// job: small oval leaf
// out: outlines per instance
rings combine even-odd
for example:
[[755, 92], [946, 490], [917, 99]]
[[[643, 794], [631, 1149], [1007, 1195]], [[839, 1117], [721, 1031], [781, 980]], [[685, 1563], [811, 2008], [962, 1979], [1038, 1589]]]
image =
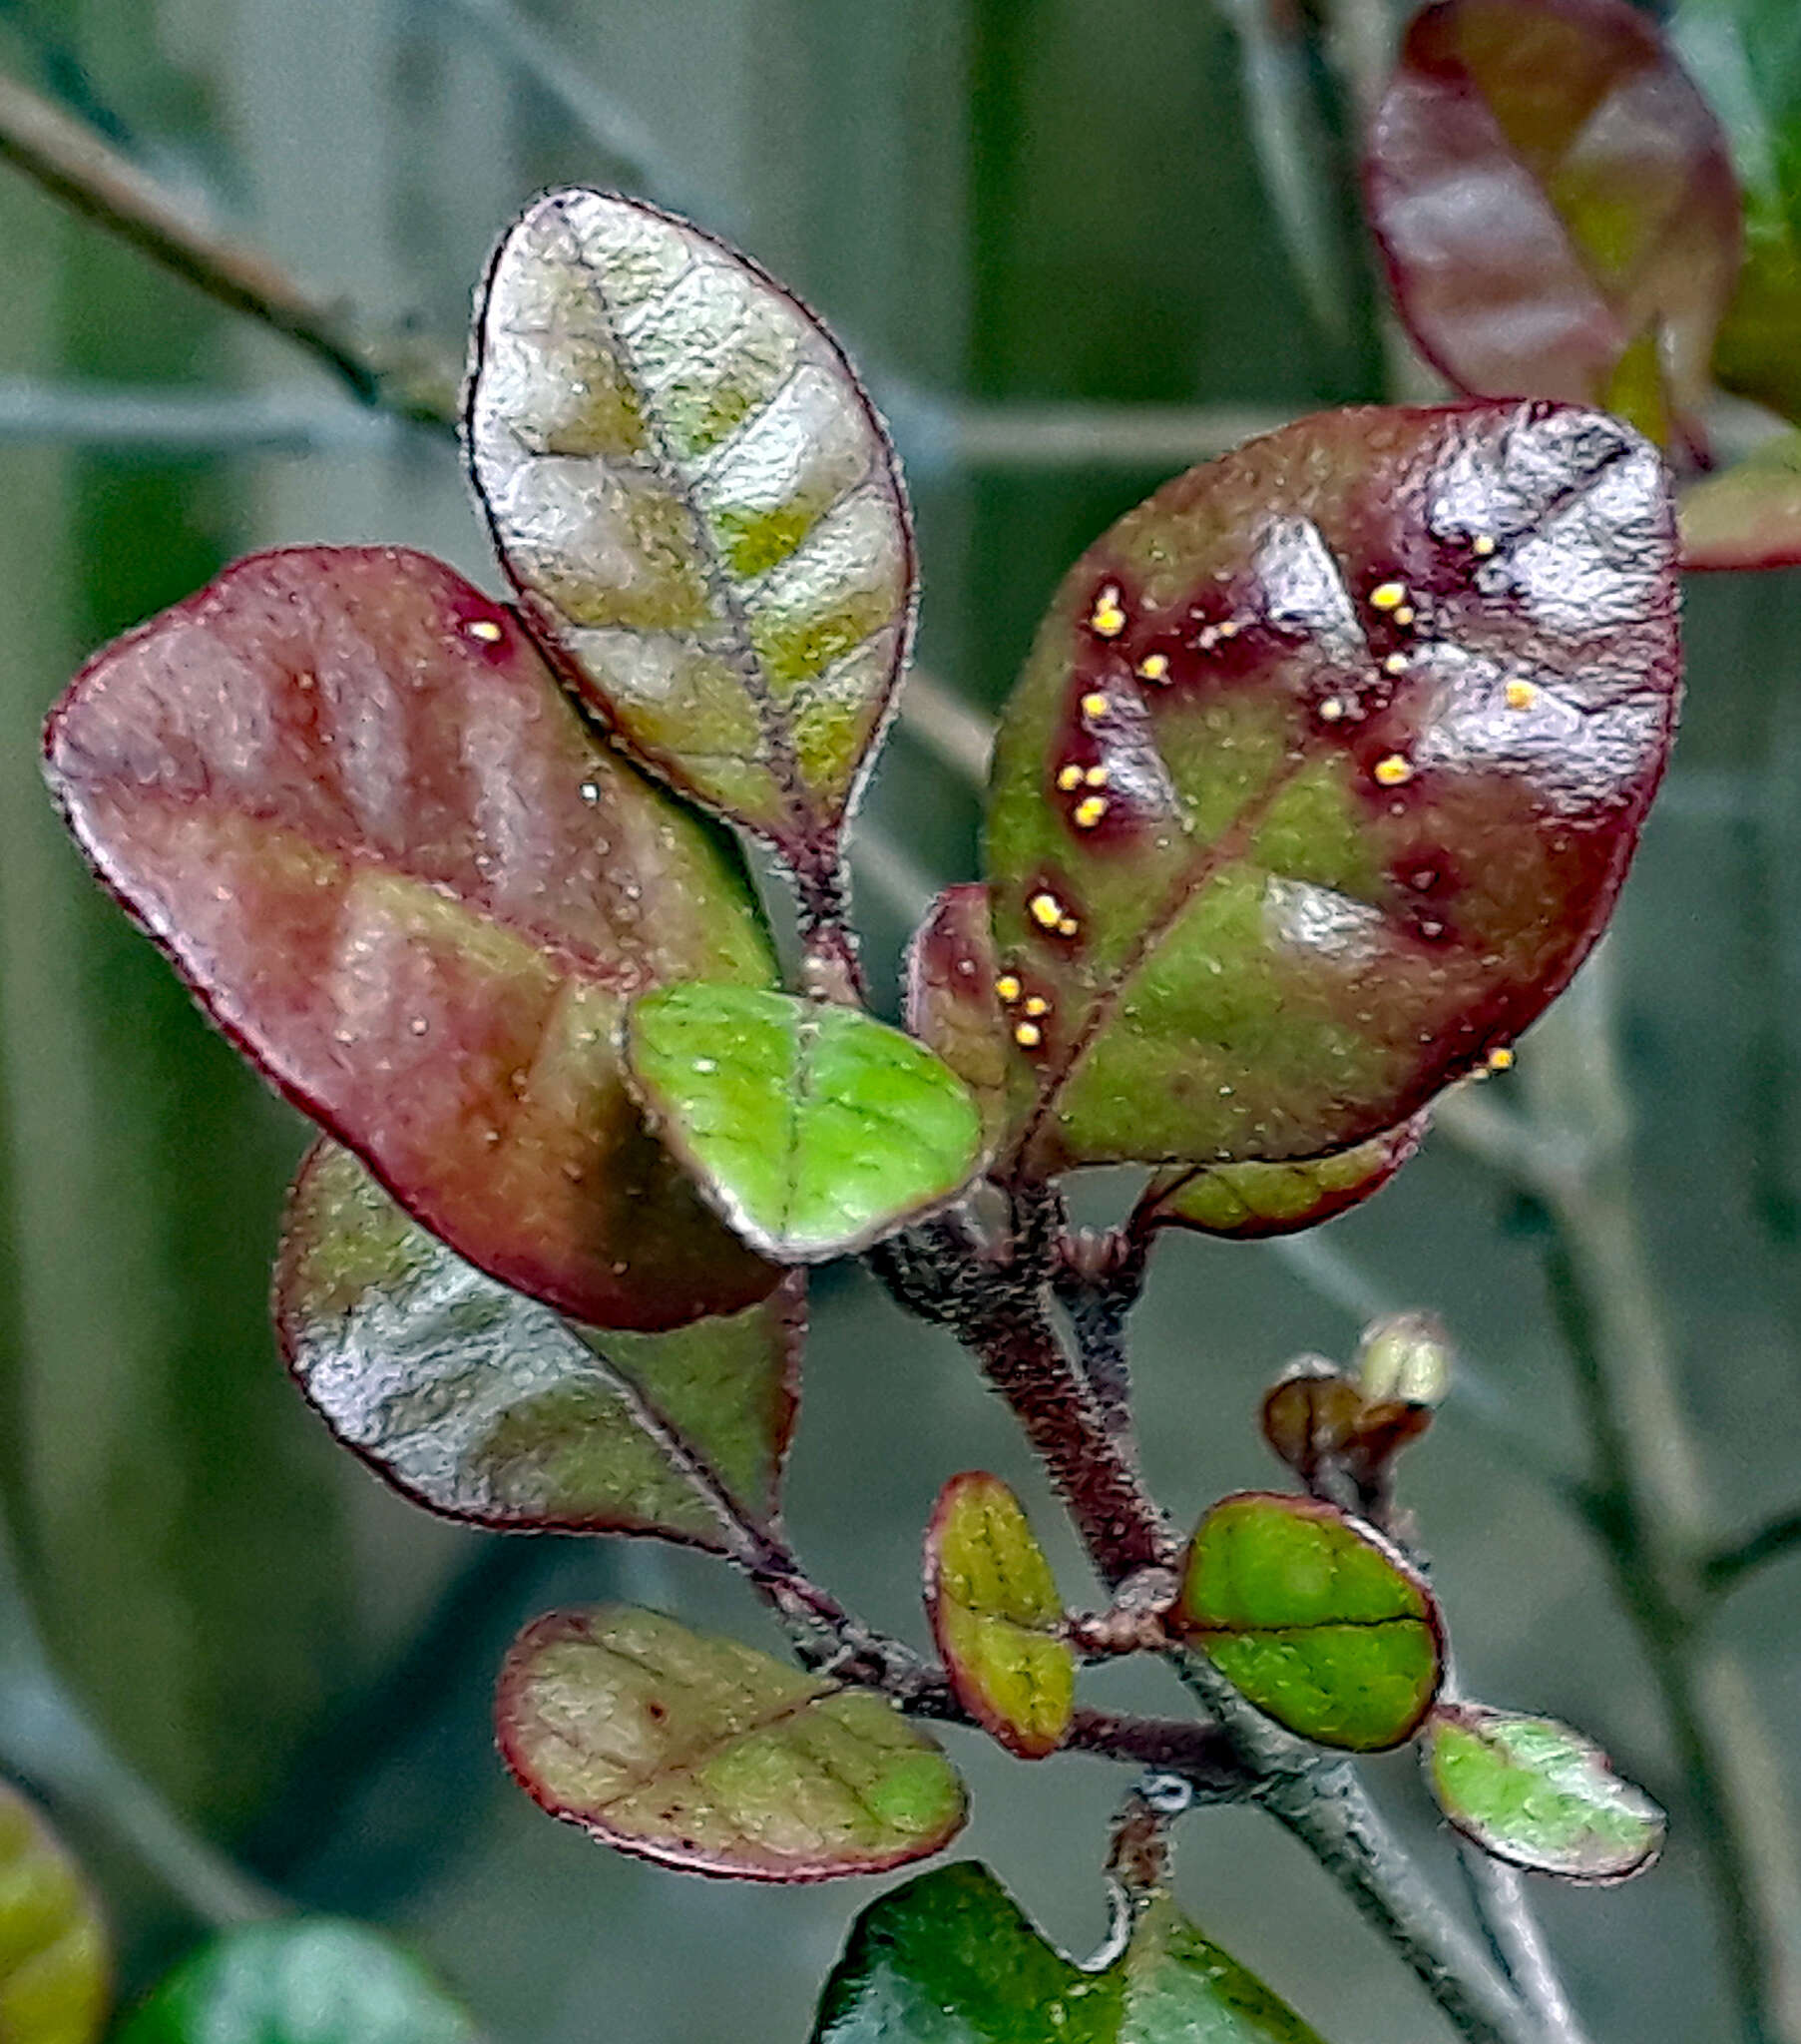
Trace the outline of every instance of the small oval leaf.
[[1519, 1033], [1566, 983], [1605, 922], [1668, 753], [1679, 687], [1672, 512], [1656, 451], [1612, 418], [1533, 404], [1338, 412], [1301, 421], [1169, 483], [1079, 561], [1050, 611], [1001, 726], [987, 830], [999, 972], [1035, 1009], [1032, 1036], [1010, 1043], [1019, 1158], [1039, 1173], [1110, 1161], [1209, 1165], [1319, 1157], [1392, 1130]]
[[325, 1918], [303, 1918], [246, 1925], [227, 1931], [174, 1967], [120, 2031], [117, 2044], [478, 2044], [478, 2031], [468, 2015], [412, 1956], [386, 1938], [356, 1923]]
[[1172, 1227], [1235, 1240], [1260, 1240], [1301, 1232], [1337, 1217], [1380, 1191], [1415, 1154], [1430, 1124], [1430, 1111], [1423, 1111], [1404, 1125], [1331, 1156], [1285, 1164], [1240, 1164], [1186, 1170], [1151, 1188], [1139, 1208], [1144, 1224], [1152, 1229]]
[[595, 1324], [660, 1329], [766, 1297], [779, 1275], [727, 1236], [646, 1130], [625, 1089], [614, 1034], [625, 1001], [648, 985], [695, 974], [767, 984], [775, 963], [743, 877], [709, 831], [590, 733], [512, 614], [428, 557], [388, 548], [303, 548], [253, 557], [95, 657], [49, 720], [49, 781], [86, 855], [226, 1031], [286, 1095], [356, 1152], [421, 1222], [494, 1277]]
[[10, 2044], [94, 2044], [105, 2026], [112, 1993], [112, 1951], [105, 1923], [76, 1863], [35, 1807], [9, 1786], [0, 1782], [0, 2036]]
[[1051, 1567], [1014, 1492], [996, 1476], [973, 1471], [951, 1478], [941, 1491], [926, 1535], [925, 1598], [928, 1615], [953, 1690], [962, 1704], [999, 1743], [1022, 1759], [1043, 1759], [1064, 1744], [1073, 1717], [1076, 1657], [1063, 1635], [1065, 1612]]
[[480, 1273], [411, 1221], [349, 1153], [323, 1140], [309, 1152], [290, 1191], [274, 1285], [274, 1323], [290, 1371], [332, 1432], [405, 1496], [451, 1518], [503, 1529], [647, 1532], [718, 1550], [719, 1519], [682, 1474], [681, 1463], [697, 1460], [751, 1519], [772, 1519], [795, 1410], [798, 1354], [804, 1326], [804, 1279], [792, 1272], [765, 1302], [656, 1335], [582, 1328]]
[[1044, 1939], [987, 1867], [966, 1861], [927, 1873], [881, 1897], [861, 1914], [823, 1992], [811, 2044], [898, 2044], [901, 2038], [934, 2044], [1322, 2044], [1316, 2033], [1264, 1985], [1184, 1919], [1166, 1894], [1157, 1892], [1137, 1918], [1126, 1950], [1101, 1971], [1079, 1969]]
[[1705, 101], [1663, 45], [1657, 26], [1625, 0], [1439, 0], [1416, 14], [1371, 132], [1366, 162], [1367, 201], [1401, 312], [1419, 346], [1458, 386], [1479, 396], [1546, 396], [1617, 410], [1654, 437], [1699, 437], [1694, 418], [1709, 391], [1709, 358], [1740, 260], [1739, 202], [1725, 139]]
[[624, 1605], [550, 1614], [525, 1629], [509, 1654], [500, 1679], [496, 1716], [502, 1754], [517, 1780], [543, 1808], [609, 1844], [671, 1866], [716, 1875], [794, 1883], [879, 1871], [937, 1852], [962, 1827], [967, 1811], [962, 1784], [937, 1746], [877, 1694], [810, 1676], [727, 1639], [697, 1634], [660, 1614]]
[[770, 839], [799, 870], [836, 865], [835, 839], [886, 718], [910, 638], [914, 561], [905, 497], [885, 430], [840, 348], [804, 307], [749, 259], [686, 223], [619, 195], [572, 188], [539, 199], [499, 246], [480, 315], [466, 430], [474, 477], [503, 560], [533, 621], [564, 656], [581, 689], [644, 760], [688, 793]]
[[957, 1076], [921, 1044], [852, 1008], [724, 983], [689, 983], [660, 990], [634, 1004], [627, 1023], [626, 1058], [635, 1089], [660, 1134], [742, 1238], [766, 1256], [787, 1264], [821, 1261], [860, 1250], [952, 1198], [968, 1183], [981, 1156], [982, 1130], [977, 1106]]
[[1434, 1710], [1422, 1752], [1432, 1791], [1452, 1825], [1492, 1855], [1529, 1870], [1576, 1881], [1620, 1881], [1648, 1868], [1660, 1850], [1667, 1822], [1663, 1811], [1639, 1789], [1615, 1775], [1601, 1750], [1573, 1730], [1555, 1721], [1459, 1703]]
[[1442, 1633], [1436, 1603], [1422, 1578], [1388, 1542], [1335, 1507], [1314, 1499], [1244, 1492], [1221, 1501], [1204, 1516], [1188, 1549], [1174, 1623], [1251, 1702], [1290, 1731], [1315, 1743], [1357, 1752], [1381, 1751], [1403, 1744], [1418, 1730], [1443, 1680]]

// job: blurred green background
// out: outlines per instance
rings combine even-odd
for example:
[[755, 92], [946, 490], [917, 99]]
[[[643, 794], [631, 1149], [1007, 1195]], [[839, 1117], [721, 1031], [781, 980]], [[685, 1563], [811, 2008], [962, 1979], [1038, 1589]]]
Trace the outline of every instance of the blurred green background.
[[[494, 1539], [429, 1521], [332, 1448], [280, 1373], [265, 1320], [266, 1276], [283, 1182], [306, 1134], [205, 1027], [167, 970], [85, 877], [38, 785], [37, 726], [84, 655], [249, 548], [305, 539], [404, 541], [497, 584], [449, 444], [359, 409], [321, 373], [0, 169], [0, 1490], [54, 1663], [121, 1753], [191, 1820], [288, 1895], [399, 1925], [460, 1984], [499, 2044], [793, 2044], [864, 1885], [780, 1892], [681, 1879], [603, 1852], [537, 1814], [500, 1775], [487, 1731], [490, 1677], [514, 1625], [554, 1601], [620, 1594], [765, 1638], [753, 1602], [702, 1560], [641, 1544]], [[0, 0], [0, 67], [77, 110], [160, 176], [381, 328], [407, 321], [455, 346], [488, 246], [527, 195], [553, 181], [617, 184], [683, 207], [795, 284], [849, 340], [894, 420], [922, 523], [924, 666], [967, 703], [998, 705], [1057, 576], [1089, 537], [1165, 475], [1266, 421], [1385, 393], [1385, 371], [1326, 63], [1285, 6], [1174, 0]], [[1140, 1319], [1138, 1374], [1150, 1477], [1177, 1514], [1272, 1473], [1252, 1426], [1260, 1388], [1299, 1349], [1345, 1354], [1367, 1298], [1436, 1307], [1477, 1363], [1407, 1475], [1472, 1690], [1582, 1724], [1678, 1814], [1665, 1864], [1627, 1889], [1546, 1894], [1549, 1929], [1597, 2039], [1721, 2044], [1734, 2034], [1692, 1820], [1657, 1698], [1588, 1532], [1532, 1470], [1585, 1460], [1534, 1213], [1481, 1163], [1437, 1137], [1394, 1187], [1303, 1255], [1178, 1241], [1164, 1251]], [[1801, 1374], [1801, 579], [1767, 574], [1693, 588], [1686, 732], [1609, 945], [1648, 1252], [1712, 1495], [1727, 1531], [1792, 1502]], [[1010, 1423], [943, 1338], [905, 1322], [861, 1275], [822, 1278], [788, 1516], [799, 1549], [874, 1618], [918, 1638], [916, 1542], [938, 1484], [971, 1465], [1027, 1475]], [[1186, 1824], [1177, 1886], [1195, 1915], [1340, 2044], [1439, 2044], [1449, 2032], [1298, 1846], [1237, 1810]], [[1082, 1759], [1031, 1770], [953, 1734], [978, 1792], [970, 1836], [1053, 1934], [1080, 1949], [1101, 1933], [1104, 1826], [1125, 1779]], [[977, 807], [963, 783], [903, 730], [867, 810], [886, 849], [862, 873], [871, 958], [887, 993], [913, 887], [972, 872]], [[1801, 1707], [1800, 1555], [1738, 1590], [1717, 1625], [1793, 1772]], [[197, 1926], [104, 1822], [58, 1801], [57, 1770], [10, 1748], [0, 1708], [0, 1761], [45, 1792], [108, 1886], [134, 1987]], [[1378, 1791], [1453, 1891], [1454, 1864], [1404, 1757], [1371, 1768]], [[1305, 142], [1285, 236], [1257, 156], [1286, 95]], [[1152, 1677], [1112, 1672], [1096, 1691], [1176, 1707]], [[1380, 0], [1332, 11], [1339, 37], [1386, 32]], [[1775, 1941], [1801, 1951], [1801, 1895], [1777, 1886]], [[1246, 50], [1229, 16], [1275, 31]]]

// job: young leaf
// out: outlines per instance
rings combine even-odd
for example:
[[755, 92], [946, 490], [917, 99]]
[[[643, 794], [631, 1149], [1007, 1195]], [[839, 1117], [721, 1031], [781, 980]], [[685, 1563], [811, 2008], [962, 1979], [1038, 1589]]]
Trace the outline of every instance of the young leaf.
[[743, 1239], [765, 1255], [786, 1264], [820, 1261], [859, 1250], [951, 1198], [968, 1182], [980, 1158], [982, 1130], [976, 1104], [953, 1072], [915, 1041], [849, 1007], [725, 983], [691, 983], [662, 989], [634, 1003], [627, 1023], [626, 1058], [633, 1083], [655, 1127]]
[[1098, 541], [1065, 580], [1000, 729], [987, 832], [993, 917], [1000, 972], [1034, 1009], [1035, 1036], [1010, 1046], [1020, 1163], [1040, 1173], [1103, 1162], [1208, 1164], [1317, 1158], [1393, 1129], [1520, 1032], [1565, 984], [1605, 922], [1668, 752], [1679, 687], [1670, 504], [1656, 452], [1612, 418], [1535, 403], [1332, 413], [1303, 420], [1171, 482]]
[[549, 1614], [525, 1629], [510, 1652], [500, 1678], [496, 1715], [502, 1756], [520, 1784], [545, 1810], [628, 1852], [701, 1873], [789, 1883], [877, 1872], [935, 1853], [961, 1828], [967, 1814], [963, 1787], [940, 1750], [879, 1695], [806, 1674], [729, 1640], [696, 1634], [661, 1614], [621, 1605]]
[[691, 1454], [752, 1519], [772, 1519], [795, 1408], [798, 1349], [804, 1324], [804, 1280], [792, 1273], [765, 1302], [656, 1335], [582, 1328], [483, 1275], [407, 1218], [350, 1154], [323, 1140], [309, 1152], [290, 1192], [274, 1287], [275, 1324], [290, 1371], [333, 1433], [407, 1497], [451, 1518], [506, 1529], [648, 1532], [717, 1550], [720, 1521], [681, 1471]]
[[1442, 1680], [1442, 1634], [1436, 1603], [1422, 1578], [1387, 1542], [1328, 1503], [1276, 1494], [1244, 1493], [1223, 1499], [1203, 1517], [1187, 1552], [1175, 1622], [1247, 1699], [1294, 1734], [1323, 1745], [1364, 1753], [1392, 1749], [1415, 1735]]
[[1679, 0], [1667, 29], [1676, 52], [1718, 112], [1726, 130], [1744, 198], [1744, 260], [1713, 351], [1714, 374], [1723, 387], [1766, 404], [1791, 421], [1801, 420], [1801, 36], [1792, 0]]
[[904, 1013], [907, 1032], [932, 1050], [966, 1084], [980, 1109], [986, 1144], [996, 1147], [1005, 1135], [1008, 1100], [1007, 1020], [999, 993], [987, 887], [978, 882], [950, 886], [940, 894], [912, 939], [906, 955]]
[[1136, 1921], [1126, 1951], [1099, 1972], [1081, 1970], [1046, 1942], [987, 1868], [963, 1861], [925, 1874], [884, 1895], [862, 1913], [824, 1989], [810, 2044], [1321, 2044], [1315, 2032], [1253, 1976], [1183, 1919], [1166, 1893], [1156, 1893]]
[[1667, 1823], [1663, 1811], [1640, 1790], [1614, 1775], [1604, 1755], [1583, 1737], [1557, 1722], [1465, 1704], [1438, 1706], [1428, 1725], [1422, 1754], [1433, 1792], [1452, 1825], [1494, 1856], [1533, 1871], [1585, 1882], [1620, 1881], [1648, 1868], [1659, 1852]]
[[[1801, 565], [1801, 433], [1784, 433], [1727, 470], [1690, 485], [1681, 492], [1678, 505], [1682, 566], [1690, 570], [1751, 570]], [[1801, 357], [1801, 331], [1798, 327], [1797, 357]]]
[[771, 840], [800, 872], [836, 867], [835, 841], [889, 708], [910, 637], [914, 560], [905, 498], [886, 433], [841, 350], [806, 309], [747, 258], [687, 224], [621, 196], [576, 189], [542, 197], [509, 233], [495, 256], [480, 316], [466, 430], [474, 477], [503, 559], [531, 618], [561, 653], [581, 688], [641, 757], [679, 787]]
[[118, 2034], [118, 2044], [478, 2044], [474, 2022], [415, 1959], [386, 1938], [357, 1923], [312, 1917], [250, 1924], [225, 1931], [169, 1972]]
[[1064, 1608], [1051, 1567], [1014, 1492], [996, 1476], [974, 1471], [951, 1478], [941, 1490], [926, 1536], [925, 1597], [928, 1616], [953, 1689], [959, 1700], [999, 1743], [1022, 1759], [1043, 1759], [1063, 1745], [1073, 1716], [1076, 1657], [1063, 1636]]
[[1416, 1152], [1430, 1124], [1430, 1111], [1423, 1111], [1399, 1127], [1332, 1156], [1286, 1164], [1242, 1164], [1190, 1169], [1171, 1176], [1148, 1192], [1140, 1209], [1149, 1228], [1175, 1227], [1217, 1237], [1252, 1240], [1283, 1236], [1319, 1225], [1356, 1206], [1384, 1187]]
[[1421, 349], [1460, 387], [1478, 395], [1542, 395], [1618, 410], [1655, 438], [1698, 437], [1693, 417], [1709, 389], [1709, 357], [1739, 262], [1739, 202], [1724, 137], [1702, 97], [1663, 45], [1656, 25], [1624, 0], [1437, 0], [1415, 16], [1371, 133], [1365, 169], [1369, 210], [1402, 314]]
[[93, 2044], [104, 2028], [111, 1998], [111, 1948], [104, 1922], [75, 1862], [33, 1806], [13, 1788], [0, 1782], [0, 2036], [10, 2044]]
[[773, 958], [742, 877], [706, 830], [588, 733], [515, 618], [438, 562], [399, 549], [305, 548], [253, 557], [95, 658], [50, 719], [47, 773], [72, 829], [100, 875], [165, 950], [219, 1024], [293, 1101], [356, 1151], [421, 1222], [494, 1277], [595, 1324], [655, 1329], [741, 1307], [769, 1293], [778, 1275], [726, 1235], [645, 1129], [623, 1086], [614, 1034], [624, 1002], [646, 986], [693, 973], [757, 984], [773, 977]]

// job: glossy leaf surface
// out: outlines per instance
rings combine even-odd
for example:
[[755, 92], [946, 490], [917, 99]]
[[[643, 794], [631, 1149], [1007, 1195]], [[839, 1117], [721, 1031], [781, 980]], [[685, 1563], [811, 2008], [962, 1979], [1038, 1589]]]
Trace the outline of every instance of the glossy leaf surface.
[[851, 1008], [725, 983], [693, 983], [660, 990], [634, 1004], [625, 1049], [633, 1081], [653, 1123], [745, 1241], [782, 1263], [820, 1262], [864, 1247], [953, 1196], [969, 1179], [981, 1155], [981, 1118], [967, 1089], [945, 1065], [915, 1041]]
[[308, 1155], [290, 1193], [274, 1290], [275, 1323], [290, 1371], [334, 1434], [405, 1495], [449, 1517], [498, 1528], [652, 1532], [704, 1547], [719, 1547], [719, 1520], [681, 1471], [693, 1456], [752, 1518], [772, 1518], [793, 1417], [805, 1295], [797, 1273], [760, 1304], [655, 1335], [583, 1328], [488, 1278], [410, 1220], [349, 1153], [322, 1141]]
[[1801, 564], [1801, 433], [1785, 433], [1729, 469], [1692, 484], [1683, 490], [1678, 503], [1683, 567], [1690, 570], [1753, 570]]
[[643, 1127], [620, 1073], [614, 1033], [625, 1001], [646, 986], [694, 972], [755, 983], [773, 976], [772, 957], [741, 877], [705, 829], [589, 734], [514, 618], [439, 563], [401, 550], [308, 548], [253, 557], [95, 658], [50, 720], [48, 774], [73, 830], [101, 876], [171, 957], [213, 1016], [290, 1098], [361, 1155], [416, 1218], [493, 1276], [596, 1324], [660, 1328], [766, 1296], [777, 1275], [726, 1236]]
[[856, 1920], [845, 1951], [824, 1989], [811, 2044], [1320, 2044], [1316, 2033], [1251, 1974], [1184, 1920], [1166, 1894], [1157, 1893], [1137, 1921], [1126, 1952], [1100, 1972], [1084, 1972], [1047, 1943], [987, 1868], [965, 1861], [925, 1874], [877, 1900]]
[[998, 1478], [978, 1471], [953, 1477], [941, 1490], [926, 1537], [925, 1588], [928, 1616], [953, 1689], [967, 1710], [1004, 1746], [1022, 1759], [1042, 1759], [1063, 1745], [1073, 1716], [1076, 1657], [1063, 1637], [1065, 1612], [1053, 1572], [1016, 1495]]
[[1480, 396], [1532, 395], [1608, 406], [1662, 440], [1681, 435], [1706, 394], [1714, 335], [1732, 289], [1739, 256], [1739, 201], [1724, 137], [1706, 103], [1664, 46], [1654, 24], [1624, 0], [1439, 0], [1415, 16], [1370, 136], [1366, 166], [1368, 205], [1402, 314], [1421, 349], [1459, 386]]
[[418, 1962], [391, 1941], [358, 1924], [324, 1918], [297, 1918], [244, 1925], [221, 1935], [168, 1973], [120, 2032], [118, 2044], [478, 2044], [472, 2020]]
[[531, 616], [567, 659], [581, 687], [639, 755], [688, 792], [760, 832], [803, 866], [834, 836], [886, 715], [909, 639], [914, 558], [904, 498], [887, 436], [840, 349], [807, 310], [747, 258], [688, 225], [621, 196], [576, 189], [539, 199], [500, 245], [481, 311], [467, 431], [473, 469], [501, 554]]
[[1332, 1156], [1286, 1164], [1240, 1164], [1196, 1169], [1171, 1176], [1148, 1196], [1147, 1222], [1150, 1227], [1177, 1227], [1213, 1236], [1244, 1240], [1264, 1239], [1294, 1233], [1326, 1222], [1379, 1192], [1415, 1154], [1429, 1126], [1430, 1114], [1423, 1112], [1398, 1128]]
[[1801, 17], [1788, 0], [1678, 0], [1667, 30], [1676, 52], [1714, 106], [1727, 132], [1743, 195], [1744, 260], [1714, 350], [1714, 374], [1725, 387], [1764, 403], [1791, 420], [1801, 420]]
[[1424, 1746], [1427, 1776], [1439, 1804], [1456, 1828], [1495, 1856], [1533, 1871], [1579, 1881], [1616, 1881], [1648, 1868], [1660, 1850], [1666, 1826], [1665, 1813], [1638, 1788], [1614, 1775], [1603, 1753], [1577, 1733], [1554, 1721], [1461, 1704], [1438, 1708], [1432, 1716]]
[[[966, 1084], [980, 1109], [986, 1142], [997, 1146], [1005, 1136], [1008, 1106], [1007, 1012], [1000, 997], [987, 887], [979, 882], [954, 885], [940, 894], [912, 939], [905, 962], [905, 1021], [908, 1032], [932, 1050]], [[1017, 1021], [1030, 1024], [1032, 1018], [1021, 1013]]]
[[1299, 1737], [1351, 1751], [1379, 1751], [1401, 1745], [1417, 1731], [1442, 1680], [1442, 1638], [1436, 1604], [1422, 1579], [1390, 1545], [1333, 1506], [1309, 1498], [1249, 1492], [1224, 1499], [1203, 1518], [1187, 1551], [1175, 1623], [1251, 1702]]
[[1534, 404], [1329, 413], [1301, 421], [1173, 481], [1107, 533], [1072, 570], [1047, 617], [1001, 727], [987, 832], [999, 971], [1034, 1010], [1035, 1036], [1010, 1046], [1020, 1151], [1035, 1170], [1124, 1161], [1211, 1164], [1313, 1158], [1391, 1130], [1517, 1035], [1564, 985], [1606, 919], [1668, 751], [1678, 692], [1672, 517], [1656, 452], [1616, 421], [1590, 412]]
[[107, 1929], [77, 1864], [34, 1807], [11, 1787], [0, 1783], [0, 2036], [10, 2044], [94, 2044], [105, 2026], [111, 1997], [112, 1954]]
[[497, 1710], [500, 1750], [517, 1780], [543, 1808], [610, 1844], [672, 1866], [711, 1874], [790, 1882], [881, 1871], [937, 1851], [960, 1829], [967, 1813], [962, 1786], [939, 1748], [874, 1692], [844, 1688], [717, 1636], [699, 1635], [658, 1613], [618, 1605], [549, 1614], [522, 1632], [501, 1673]]

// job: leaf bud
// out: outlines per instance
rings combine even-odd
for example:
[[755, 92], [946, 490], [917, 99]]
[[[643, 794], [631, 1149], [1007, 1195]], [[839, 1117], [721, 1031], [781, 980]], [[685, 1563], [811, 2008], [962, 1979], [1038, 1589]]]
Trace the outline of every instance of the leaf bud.
[[1450, 1387], [1454, 1351], [1442, 1322], [1432, 1313], [1413, 1311], [1384, 1316], [1365, 1328], [1354, 1364], [1363, 1399], [1372, 1404], [1402, 1403], [1433, 1408], [1443, 1401]]

